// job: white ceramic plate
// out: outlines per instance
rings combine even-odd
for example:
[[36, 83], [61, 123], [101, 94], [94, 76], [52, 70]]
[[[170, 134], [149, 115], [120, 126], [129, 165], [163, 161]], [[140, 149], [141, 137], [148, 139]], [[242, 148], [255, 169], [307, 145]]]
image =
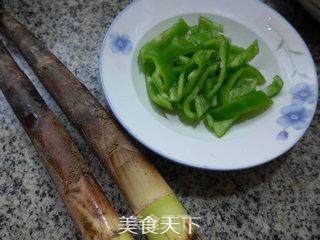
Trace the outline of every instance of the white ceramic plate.
[[[109, 29], [102, 44], [100, 60], [100, 77], [104, 92], [110, 107], [116, 117], [125, 129], [144, 145], [164, 157], [183, 164], [206, 169], [223, 170], [241, 169], [260, 165], [278, 157], [292, 147], [302, 136], [310, 124], [316, 108], [318, 89], [317, 77], [314, 63], [309, 51], [304, 42], [292, 26], [276, 12], [261, 2], [254, 0], [160, 0], [136, 0], [118, 16]], [[226, 34], [230, 35], [235, 44], [245, 47], [258, 38], [260, 46], [260, 55], [251, 63], [259, 68], [270, 82], [274, 75], [278, 74], [284, 79], [285, 83], [282, 93], [274, 99], [274, 104], [271, 109], [258, 117], [235, 126], [222, 138], [218, 139], [202, 125], [194, 128], [181, 123], [177, 117], [163, 113], [152, 105], [147, 95], [144, 75], [139, 72], [137, 61], [138, 52], [144, 44], [175, 23], [182, 16], [189, 24], [196, 24], [200, 14], [224, 25]]]

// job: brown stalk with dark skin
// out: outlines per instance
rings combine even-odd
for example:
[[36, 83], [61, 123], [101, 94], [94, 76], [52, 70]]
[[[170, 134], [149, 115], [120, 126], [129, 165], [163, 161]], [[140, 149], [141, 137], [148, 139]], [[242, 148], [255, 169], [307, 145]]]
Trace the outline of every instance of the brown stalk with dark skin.
[[10, 55], [2, 43], [0, 41], [0, 88], [5, 96], [39, 154], [48, 172], [52, 178], [62, 198], [81, 233], [86, 240], [101, 240], [118, 239], [118, 217], [109, 202], [105, 197], [101, 188], [85, 164], [82, 156], [64, 128], [47, 106], [31, 82], [19, 68]]
[[[133, 211], [137, 215], [143, 210], [158, 200], [168, 196], [175, 196], [172, 190], [155, 168], [137, 149], [135, 145], [122, 131], [114, 119], [81, 82], [35, 37], [19, 22], [5, 11], [3, 11], [0, 17], [0, 24], [8, 36], [18, 47], [20, 51], [44, 85], [70, 120], [82, 134], [102, 164], [111, 174], [127, 200]], [[181, 234], [178, 239], [188, 239], [193, 236], [186, 234]], [[177, 199], [177, 208], [183, 208]]]
[[[44, 85], [55, 99], [71, 121], [75, 124], [77, 128], [83, 135], [103, 164], [111, 173], [121, 188], [127, 190], [123, 191], [136, 214], [138, 212], [156, 199], [168, 194], [172, 194], [172, 191], [152, 165], [146, 161], [144, 156], [141, 155], [135, 147], [120, 130], [116, 123], [111, 116], [101, 105], [89, 91], [65, 66], [30, 33], [18, 22], [12, 17], [4, 12], [1, 18], [1, 22], [5, 31], [8, 35], [18, 47], [23, 55]], [[143, 186], [159, 181], [163, 182], [160, 189], [155, 189], [151, 192], [145, 192]], [[134, 179], [127, 179], [127, 177], [135, 177], [125, 173], [133, 170], [137, 171], [137, 176], [147, 178], [140, 184]], [[141, 201], [131, 200], [142, 195]]]

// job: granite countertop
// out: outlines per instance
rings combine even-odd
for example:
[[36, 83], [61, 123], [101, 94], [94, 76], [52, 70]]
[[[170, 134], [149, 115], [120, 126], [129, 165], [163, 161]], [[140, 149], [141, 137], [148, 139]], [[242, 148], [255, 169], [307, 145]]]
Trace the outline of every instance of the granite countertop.
[[[143, 149], [183, 202], [191, 215], [201, 217], [199, 235], [204, 239], [320, 239], [320, 115], [319, 108], [310, 128], [301, 141], [291, 150], [276, 161], [253, 169], [236, 172], [211, 172], [184, 167], [165, 160]], [[9, 240], [20, 240], [39, 239], [44, 240], [81, 239], [58, 194], [54, 185], [46, 172], [29, 140], [2, 94], [0, 92], [0, 239]], [[98, 79], [98, 67], [99, 47], [107, 28], [115, 17], [130, 1], [112, 0], [57, 0], [4, 0], [5, 8], [22, 22], [47, 45], [86, 86], [105, 104], [105, 100]], [[120, 215], [131, 216], [130, 210], [110, 176], [105, 172], [82, 139], [68, 121], [12, 45], [11, 50], [20, 65], [32, 80], [50, 107], [54, 110], [75, 139], [78, 146], [84, 154], [90, 167], [102, 185], [107, 196]], [[313, 55], [319, 74], [320, 62], [320, 24], [314, 20], [293, 0], [268, 0], [267, 3], [278, 11], [293, 24], [305, 40]]]

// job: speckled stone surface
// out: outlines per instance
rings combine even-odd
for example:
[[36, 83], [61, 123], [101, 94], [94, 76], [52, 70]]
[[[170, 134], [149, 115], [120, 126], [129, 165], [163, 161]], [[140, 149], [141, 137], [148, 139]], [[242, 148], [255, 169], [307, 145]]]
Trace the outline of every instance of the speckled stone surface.
[[[188, 168], [170, 162], [153, 155], [142, 147], [164, 177], [173, 188], [192, 216], [201, 216], [199, 234], [201, 239], [320, 239], [320, 116], [319, 108], [311, 126], [304, 138], [289, 152], [276, 161], [254, 169], [237, 172], [210, 172]], [[46, 172], [28, 138], [5, 100], [4, 96], [0, 92], [0, 239], [25, 240], [37, 239], [42, 240], [81, 239], [56, 191], [55, 187]], [[94, 94], [104, 104], [104, 97], [97, 78], [99, 47], [107, 28], [115, 17], [129, 2], [113, 0], [5, 0], [3, 5], [41, 39]], [[68, 129], [88, 161], [90, 167], [102, 185], [106, 194], [120, 215], [131, 215], [129, 208], [109, 175], [103, 170], [82, 139], [68, 122], [57, 106], [13, 47], [7, 42], [18, 62], [32, 80], [46, 101]], [[305, 40], [313, 55], [319, 74], [320, 60], [320, 25], [315, 21], [293, 0], [268, 0], [267, 3], [278, 11], [294, 25]], [[138, 235], [137, 239], [144, 239]]]

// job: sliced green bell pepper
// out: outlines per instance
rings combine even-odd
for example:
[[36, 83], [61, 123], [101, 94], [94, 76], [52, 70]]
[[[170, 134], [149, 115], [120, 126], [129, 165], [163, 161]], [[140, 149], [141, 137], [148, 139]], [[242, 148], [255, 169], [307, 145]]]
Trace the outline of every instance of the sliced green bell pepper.
[[195, 104], [195, 108], [197, 116], [197, 118], [199, 121], [206, 112], [208, 108], [208, 107], [205, 97], [201, 95], [197, 95], [195, 99], [194, 100]]
[[147, 76], [147, 82], [146, 87], [147, 85], [147, 91], [149, 96], [152, 101], [160, 107], [165, 109], [168, 110], [172, 110], [173, 108], [173, 107], [168, 97], [165, 93], [161, 92], [160, 93], [152, 80], [153, 79], [149, 76]]
[[259, 45], [257, 40], [255, 40], [244, 52], [238, 55], [233, 59], [231, 60], [229, 64], [228, 69], [233, 70], [235, 70], [241, 67], [245, 64], [249, 62], [256, 56], [259, 54]]
[[268, 95], [267, 95], [262, 91], [257, 91], [249, 94], [245, 96], [239, 98], [233, 101], [226, 105], [215, 108], [214, 108], [209, 111], [211, 116], [215, 119], [220, 121], [223, 120], [229, 120], [256, 110], [263, 109], [265, 109], [271, 106], [273, 102], [272, 101]]
[[275, 77], [272, 83], [262, 91], [256, 91], [256, 86], [265, 84], [266, 80], [259, 70], [248, 63], [259, 53], [259, 47], [257, 39], [246, 49], [231, 44], [231, 39], [223, 33], [223, 26], [215, 23], [204, 17], [200, 17], [198, 25], [190, 27], [183, 19], [153, 40], [149, 42], [139, 51], [139, 66], [146, 76], [147, 91], [151, 101], [164, 110], [177, 110], [181, 118], [189, 122], [197, 123], [203, 121], [207, 128], [220, 138], [239, 120], [246, 119], [261, 113], [270, 107], [272, 103], [271, 98], [277, 95], [283, 87], [283, 82], [279, 76]]
[[257, 80], [257, 85], [264, 85], [266, 83], [266, 79], [264, 77], [258, 69], [248, 64], [247, 63], [244, 67], [244, 71], [243, 72], [242, 77], [248, 79], [253, 79]]
[[190, 27], [190, 33], [193, 34], [199, 33], [199, 30], [198, 25], [193, 25], [195, 26]]
[[[150, 48], [144, 55], [145, 61], [145, 71], [146, 75], [152, 76], [155, 82], [155, 84], [159, 90], [164, 92], [168, 92], [172, 86], [173, 85], [175, 76], [171, 66], [169, 65], [161, 54], [160, 51], [154, 48]], [[154, 71], [152, 72], [147, 69], [151, 69]]]
[[196, 33], [189, 35], [186, 36], [186, 40], [190, 41], [191, 42], [195, 45], [201, 47], [201, 49], [203, 49], [202, 44], [207, 41], [211, 38], [211, 34], [204, 32], [200, 32]]
[[279, 76], [275, 76], [272, 83], [267, 87], [266, 88], [264, 91], [269, 97], [273, 97], [277, 95], [278, 95], [278, 93], [282, 90], [283, 86], [283, 81]]
[[175, 37], [181, 37], [187, 34], [187, 33], [190, 29], [189, 25], [181, 18], [180, 18], [178, 23], [161, 34], [159, 37], [149, 43], [153, 46], [151, 47], [155, 47], [159, 49], [162, 49], [167, 47]]
[[183, 71], [180, 75], [178, 80], [175, 84], [170, 90], [170, 101], [174, 103], [174, 102], [178, 102], [178, 101], [182, 100], [183, 96], [184, 96], [185, 82], [186, 81], [185, 76], [186, 73], [184, 72]]
[[152, 40], [146, 44], [141, 48], [138, 59], [140, 69], [144, 72], [145, 72], [146, 53], [151, 49], [155, 49], [162, 50], [168, 46], [172, 41], [175, 37], [180, 37], [184, 36], [188, 32], [190, 28], [186, 22], [181, 18], [178, 23], [164, 32], [158, 37]]
[[201, 50], [203, 51], [198, 51], [192, 58], [190, 62], [186, 65], [180, 67], [179, 71], [182, 71], [179, 76], [179, 78], [170, 91], [170, 99], [172, 102], [176, 102], [181, 100], [192, 92], [200, 78], [203, 74], [206, 69], [207, 63], [210, 59], [214, 53], [214, 51], [208, 50]]
[[199, 80], [195, 88], [197, 92], [198, 93], [202, 93], [206, 83], [208, 80], [208, 78], [211, 78], [215, 76], [215, 74], [217, 71], [220, 64], [220, 62], [215, 62], [208, 66], [207, 68]]
[[188, 64], [191, 59], [191, 58], [184, 55], [180, 55], [177, 59], [175, 63], [176, 63], [176, 65], [180, 66]]
[[195, 105], [195, 100], [197, 96], [190, 94], [184, 101], [182, 107], [182, 111], [184, 115], [184, 119], [188, 121], [189, 122], [195, 122], [199, 119], [198, 118]]
[[236, 122], [236, 118], [227, 120], [219, 121], [215, 120], [209, 113], [205, 118], [204, 121], [204, 123], [209, 130], [214, 133], [217, 137], [221, 138], [235, 123]]
[[218, 81], [208, 92], [207, 96], [205, 97], [209, 98], [213, 97], [219, 90], [223, 84], [224, 83], [227, 71], [228, 62], [230, 51], [230, 42], [227, 38], [223, 37], [223, 41], [222, 42], [219, 50], [220, 66], [220, 72], [219, 76]]
[[248, 78], [240, 77], [240, 78], [234, 86], [229, 95], [231, 101], [235, 99], [246, 95], [254, 91], [255, 91], [257, 84], [257, 80]]
[[206, 112], [210, 106], [204, 96], [200, 94], [207, 80], [208, 76], [212, 75], [216, 72], [219, 65], [218, 63], [214, 63], [208, 67], [203, 74], [197, 83], [192, 92], [184, 101], [182, 110], [187, 120], [192, 122], [199, 121]]
[[[205, 49], [210, 49], [214, 50], [219, 51], [220, 46], [222, 41], [223, 40], [221, 36], [217, 36], [208, 40], [203, 43], [202, 44], [202, 48]], [[244, 48], [236, 46], [231, 44], [230, 49], [230, 54], [237, 55], [238, 55], [244, 52], [245, 50]]]
[[210, 20], [202, 16], [199, 19], [198, 28], [200, 33], [201, 32], [210, 33], [212, 37], [215, 32], [219, 32], [223, 33], [223, 29], [224, 29], [223, 25], [222, 25], [218, 23], [213, 22]]
[[226, 82], [220, 89], [217, 96], [218, 96], [218, 99], [221, 104], [224, 105], [226, 104], [231, 100], [230, 93], [235, 84], [242, 74], [244, 69], [242, 68], [240, 69], [232, 75], [228, 79]]
[[188, 39], [184, 38], [174, 38], [172, 41], [163, 52], [163, 55], [167, 60], [170, 63], [174, 62], [179, 56], [188, 54], [193, 53], [194, 53], [199, 50], [200, 50], [200, 45], [196, 44]]

